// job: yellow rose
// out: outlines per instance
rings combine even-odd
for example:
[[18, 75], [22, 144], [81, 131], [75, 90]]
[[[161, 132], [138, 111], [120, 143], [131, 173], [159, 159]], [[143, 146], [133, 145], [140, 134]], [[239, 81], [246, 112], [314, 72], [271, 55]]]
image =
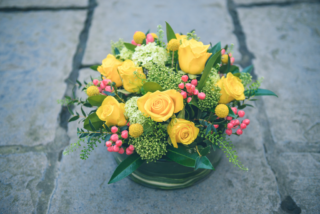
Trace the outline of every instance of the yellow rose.
[[162, 122], [168, 120], [173, 114], [178, 112], [182, 110], [184, 106], [183, 102], [183, 98], [181, 94], [175, 90], [171, 89], [163, 92], [157, 91], [153, 93], [149, 92], [137, 100], [137, 104], [140, 111], [146, 116], [151, 117], [154, 121], [158, 122]]
[[187, 36], [185, 35], [181, 35], [178, 33], [175, 34], [175, 35], [178, 41], [180, 42], [180, 40], [182, 44], [186, 39], [187, 41]]
[[207, 51], [209, 47], [209, 45], [205, 45], [204, 46], [202, 42], [197, 42], [196, 40], [192, 39], [191, 40], [187, 40], [182, 43], [179, 48], [178, 55], [179, 63], [181, 70], [189, 74], [196, 74], [194, 75], [200, 74], [204, 70], [205, 64], [208, 59], [211, 55], [213, 53], [208, 53]]
[[219, 81], [215, 84], [221, 88], [220, 94], [221, 92], [219, 103], [226, 104], [230, 102], [235, 99], [238, 100], [244, 100], [245, 98], [244, 91], [244, 87], [239, 78], [235, 76], [231, 73], [228, 73], [225, 79], [224, 75]]
[[111, 96], [107, 96], [102, 103], [102, 105], [98, 108], [96, 113], [100, 120], [105, 121], [106, 121], [106, 125], [109, 127], [114, 125], [117, 126], [122, 126], [126, 125], [127, 122], [124, 115], [125, 109], [125, 104], [123, 103], [119, 103], [115, 98]]
[[[134, 63], [130, 60], [126, 60], [122, 65], [118, 67], [119, 72], [121, 77], [123, 81], [123, 85], [125, 89], [129, 92], [139, 92], [143, 84], [143, 79], [146, 79], [146, 77], [143, 71], [142, 67], [135, 67]], [[135, 73], [136, 71], [136, 75]]]
[[181, 143], [185, 145], [188, 145], [192, 143], [197, 137], [199, 133], [199, 128], [195, 127], [194, 123], [187, 120], [176, 118], [177, 119], [172, 119], [167, 128], [168, 133], [172, 143], [175, 148], [179, 148], [178, 147], [177, 143]]
[[118, 67], [122, 65], [123, 61], [122, 63], [121, 61], [116, 59], [113, 55], [109, 54], [108, 54], [106, 58], [102, 61], [102, 65], [97, 68], [97, 69], [102, 75], [116, 83], [117, 88], [118, 87], [122, 86], [122, 82], [120, 77], [117, 71]]

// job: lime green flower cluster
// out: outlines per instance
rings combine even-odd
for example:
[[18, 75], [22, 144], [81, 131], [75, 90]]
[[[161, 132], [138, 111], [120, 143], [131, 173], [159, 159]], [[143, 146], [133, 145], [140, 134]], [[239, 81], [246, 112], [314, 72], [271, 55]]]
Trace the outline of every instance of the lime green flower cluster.
[[124, 43], [123, 39], [120, 38], [117, 42], [115, 42], [111, 41], [111, 51], [114, 56], [116, 55], [115, 50], [116, 47], [120, 52], [124, 47]]
[[164, 67], [166, 66], [161, 66], [153, 65], [148, 72], [148, 78], [147, 78], [149, 82], [155, 82], [159, 84], [160, 84], [164, 91], [165, 90], [174, 89], [178, 91], [180, 91], [179, 87], [178, 86], [181, 82], [181, 76], [183, 75], [175, 73], [172, 68]]
[[156, 45], [156, 43], [152, 42], [153, 43], [149, 43], [146, 45], [142, 45], [135, 48], [135, 51], [133, 55], [132, 54], [132, 59], [135, 64], [139, 66], [145, 67], [146, 69], [150, 70], [154, 64], [160, 65], [161, 66], [165, 66], [165, 62], [166, 62], [168, 58], [168, 54], [166, 50], [162, 47]]
[[211, 70], [207, 80], [205, 84], [206, 85], [210, 86], [214, 86], [220, 79], [220, 75], [218, 74], [217, 69], [213, 68], [211, 68]]
[[242, 73], [241, 71], [240, 78], [240, 79], [242, 83], [245, 88], [245, 89], [250, 90], [257, 90], [260, 86], [264, 78], [265, 77], [261, 77], [256, 81], [252, 81], [252, 76], [248, 73]]
[[133, 51], [130, 50], [125, 47], [124, 46], [122, 50], [121, 50], [119, 55], [121, 59], [125, 60], [129, 60], [127, 59], [131, 60], [132, 59]]
[[161, 46], [165, 47], [165, 43], [163, 42], [164, 36], [164, 32], [161, 25], [158, 25], [157, 28], [158, 42], [159, 40], [160, 46]]
[[137, 103], [137, 101], [139, 97], [131, 97], [125, 104], [125, 114], [124, 112], [125, 117], [129, 119], [130, 124], [137, 124], [137, 123], [142, 125], [145, 123], [146, 119], [146, 118], [138, 108]]
[[219, 101], [221, 95], [220, 92], [221, 89], [217, 86], [213, 86], [205, 85], [203, 89], [202, 90], [206, 95], [205, 99], [203, 100], [199, 100], [198, 103], [199, 107], [202, 111], [213, 108], [214, 107], [218, 105], [218, 101]]
[[196, 39], [194, 40], [198, 41], [200, 40], [200, 36], [199, 38], [195, 32], [195, 30], [190, 31], [192, 32], [187, 33], [187, 38], [188, 40], [192, 39]]

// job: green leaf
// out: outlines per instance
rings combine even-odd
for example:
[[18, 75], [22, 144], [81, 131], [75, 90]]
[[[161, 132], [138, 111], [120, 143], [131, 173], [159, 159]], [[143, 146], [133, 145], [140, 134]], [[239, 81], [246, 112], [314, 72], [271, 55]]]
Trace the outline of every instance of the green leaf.
[[240, 77], [240, 70], [238, 66], [233, 65], [230, 67], [230, 71], [233, 75], [238, 74], [239, 74]]
[[211, 125], [209, 125], [208, 127], [207, 125], [206, 133], [204, 134], [208, 135], [208, 134], [212, 129]]
[[167, 40], [168, 44], [171, 39], [176, 39], [175, 33], [174, 32], [170, 25], [166, 22], [166, 28]]
[[67, 121], [70, 122], [75, 121], [79, 119], [79, 115], [77, 115], [72, 117]]
[[99, 71], [96, 69], [101, 65], [94, 65], [89, 67], [91, 68], [91, 69], [95, 71]]
[[219, 51], [221, 51], [221, 44], [219, 41], [218, 43], [208, 50], [208, 52], [214, 54]]
[[141, 158], [137, 153], [133, 153], [135, 154], [130, 155], [124, 160], [120, 163], [114, 172], [109, 181], [108, 184], [114, 183], [128, 176], [129, 175], [141, 166], [144, 162]]
[[105, 141], [109, 141], [112, 135], [113, 134], [108, 134], [105, 139]]
[[120, 53], [119, 49], [116, 47], [115, 46], [114, 51], [115, 55], [119, 55]]
[[189, 105], [193, 105], [197, 107], [198, 109], [199, 107], [197, 97], [198, 96], [194, 95], [189, 103]]
[[75, 115], [74, 114], [70, 107], [67, 105], [68, 110], [71, 115]]
[[89, 123], [91, 130], [95, 131], [96, 130], [92, 123], [90, 119], [89, 118]]
[[237, 117], [230, 107], [228, 105], [229, 112], [228, 116], [231, 116], [233, 118], [237, 118]]
[[81, 106], [81, 111], [84, 117], [86, 117], [86, 115], [82, 107]]
[[150, 92], [154, 92], [158, 90], [161, 91], [163, 90], [161, 86], [162, 85], [157, 84], [159, 83], [151, 82], [146, 82], [145, 84], [144, 82], [143, 89], [145, 93]]
[[79, 85], [78, 89], [79, 88], [82, 86], [82, 85], [80, 81], [76, 80], [76, 81]]
[[130, 92], [129, 92], [124, 89], [118, 89], [117, 91], [126, 95], [128, 95], [132, 93]]
[[152, 126], [144, 125], [143, 126], [143, 134], [147, 134], [153, 132], [153, 127]]
[[[251, 90], [251, 96], [274, 96], [278, 97], [275, 93], [271, 91], [266, 89], [261, 89], [259, 88], [255, 91], [253, 91]], [[243, 93], [247, 96], [249, 95], [250, 91], [250, 90], [247, 90]]]
[[207, 63], [203, 72], [200, 80], [197, 87], [200, 92], [201, 90], [205, 84], [206, 81], [214, 64], [216, 64], [219, 59], [220, 57], [221, 59], [221, 50], [220, 50], [214, 54], [214, 55], [210, 57]]
[[149, 33], [150, 31], [150, 29], [145, 33], [146, 37]]
[[198, 168], [207, 169], [215, 170], [214, 169], [214, 168], [209, 160], [206, 156], [201, 156], [200, 160], [198, 164]]
[[90, 120], [92, 125], [94, 126], [95, 130], [97, 130], [102, 127], [102, 126], [105, 122], [100, 120], [96, 114], [97, 113], [92, 113], [94, 114], [90, 114], [85, 120], [84, 123], [84, 127], [85, 129], [90, 131], [94, 131], [91, 127], [89, 123], [89, 119]]
[[194, 167], [195, 165], [195, 159], [196, 159], [198, 155], [194, 153], [190, 153], [180, 145], [178, 148], [176, 148], [168, 146], [167, 148], [167, 152], [166, 156], [172, 160], [176, 162], [181, 165], [188, 167]]
[[251, 73], [251, 72], [253, 69], [253, 65], [251, 65], [247, 67], [242, 70], [242, 73]]
[[185, 119], [185, 108], [183, 108], [179, 113], [177, 116], [177, 118]]
[[124, 45], [128, 50], [135, 51], [136, 46], [130, 43], [124, 43]]
[[195, 169], [196, 171], [199, 167], [201, 162], [201, 158], [199, 155], [196, 159], [195, 164]]
[[120, 127], [120, 132], [121, 132], [128, 129], [128, 126], [125, 125], [125, 126]]
[[[205, 156], [209, 153], [211, 146], [207, 146], [207, 147], [199, 149], [199, 153], [200, 151], [201, 156]], [[200, 147], [199, 145], [198, 149]]]
[[146, 39], [144, 39], [142, 43], [142, 45], [146, 45]]
[[103, 101], [106, 97], [105, 95], [96, 95], [94, 96], [88, 97], [88, 99], [87, 99], [89, 103], [93, 106], [101, 106], [101, 105]]
[[106, 91], [103, 92], [103, 93], [109, 96], [115, 96], [115, 93], [110, 92]]

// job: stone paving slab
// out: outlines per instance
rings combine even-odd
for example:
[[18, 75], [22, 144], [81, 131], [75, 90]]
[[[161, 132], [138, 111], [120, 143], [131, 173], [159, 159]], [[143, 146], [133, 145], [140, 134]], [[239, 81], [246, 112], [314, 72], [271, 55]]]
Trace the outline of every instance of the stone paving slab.
[[30, 152], [22, 154], [18, 154], [0, 155], [0, 166], [1, 164], [0, 173], [0, 213], [32, 213], [36, 208], [38, 200], [40, 193], [37, 188], [37, 184], [43, 179], [44, 175], [47, 165], [47, 160], [46, 156], [42, 153], [35, 153]]
[[88, 4], [88, 0], [44, 0], [46, 1], [40, 0], [0, 0], [0, 7], [25, 7], [60, 7], [79, 6], [87, 6]]
[[320, 53], [320, 27], [318, 21], [320, 8], [320, 4], [298, 4], [293, 6], [283, 7], [266, 7], [251, 9], [238, 9], [240, 20], [247, 37], [248, 49], [255, 54], [254, 66], [257, 76], [266, 76], [261, 88], [268, 88], [278, 94], [280, 98], [263, 98], [273, 142], [265, 142], [268, 151], [270, 164], [274, 169], [279, 181], [280, 191], [284, 196], [288, 195], [292, 197], [297, 204], [302, 209], [302, 213], [318, 213], [320, 209], [319, 205], [320, 197], [320, 184], [319, 180], [320, 170], [319, 154], [320, 148], [320, 142], [318, 137], [320, 132], [320, 114], [318, 108], [320, 104], [319, 95], [320, 88], [319, 84], [320, 78], [319, 70], [320, 64], [318, 57]]
[[269, 4], [276, 3], [274, 4], [285, 3], [289, 3], [287, 4], [291, 3], [304, 2], [312, 2], [312, 0], [302, 0], [304, 1], [300, 0], [235, 0], [233, 1], [237, 4], [248, 4], [246, 5], [255, 4]]
[[[80, 150], [62, 157], [59, 173], [56, 180], [56, 186], [51, 199], [48, 213], [153, 213], [271, 213], [278, 210], [280, 199], [275, 178], [265, 159], [260, 128], [256, 119], [257, 109], [247, 109], [247, 115], [252, 121], [242, 137], [233, 137], [234, 143], [239, 152], [239, 156], [244, 165], [249, 166], [249, 171], [245, 172], [236, 168], [224, 157], [214, 173], [205, 181], [187, 189], [168, 191], [149, 189], [133, 182], [126, 178], [114, 184], [107, 184], [116, 166], [112, 156], [106, 149], [105, 145], [99, 144], [86, 161], [80, 159]], [[69, 123], [68, 132], [72, 143], [76, 142], [76, 129], [77, 123]], [[80, 73], [80, 79], [86, 76], [97, 73], [84, 68]]]
[[[131, 42], [134, 32], [139, 30], [145, 32], [150, 28], [150, 32], [157, 32], [157, 26], [161, 24], [165, 32], [165, 21], [167, 21], [177, 33], [181, 32], [185, 34], [195, 28], [197, 34], [201, 39], [204, 44], [209, 44], [211, 41], [213, 45], [221, 40], [222, 45], [234, 43], [237, 48], [237, 42], [236, 38], [232, 32], [233, 28], [232, 22], [227, 10], [226, 1], [222, 0], [211, 2], [205, 0], [201, 0], [196, 3], [190, 0], [181, 2], [168, 0], [162, 1], [157, 1], [135, 0], [137, 1], [124, 0], [115, 2], [98, 0], [98, 6], [95, 10], [84, 59], [82, 64], [96, 64], [101, 62], [111, 51], [110, 40], [116, 41], [120, 38], [127, 42]], [[235, 47], [234, 55], [236, 60], [241, 58]]]
[[57, 104], [57, 100], [62, 98], [66, 89], [66, 84], [64, 81], [68, 76], [72, 69], [72, 60], [75, 53], [79, 35], [84, 23], [86, 12], [73, 12], [65, 11], [63, 12], [46, 12], [24, 13], [0, 13], [0, 26], [1, 30], [0, 37], [0, 115], [2, 119], [0, 122], [1, 129], [0, 130], [1, 140], [0, 145], [20, 145], [31, 146], [41, 144], [46, 144], [54, 139], [55, 129], [58, 123], [57, 118], [62, 105]]

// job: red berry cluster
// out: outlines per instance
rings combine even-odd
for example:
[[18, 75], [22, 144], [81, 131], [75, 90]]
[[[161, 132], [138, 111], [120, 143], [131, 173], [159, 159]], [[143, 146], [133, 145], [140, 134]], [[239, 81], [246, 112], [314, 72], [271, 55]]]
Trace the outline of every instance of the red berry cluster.
[[104, 79], [101, 81], [97, 80], [99, 79], [94, 79], [93, 82], [94, 85], [97, 86], [98, 86], [99, 92], [103, 94], [103, 95], [107, 95], [104, 93], [103, 92], [103, 91], [112, 92], [115, 90], [111, 87], [112, 81], [109, 79]]
[[[199, 93], [198, 89], [196, 89], [197, 83], [198, 85], [197, 79], [193, 79], [192, 81], [191, 79], [191, 83], [185, 83], [187, 84], [181, 83], [177, 86], [181, 89], [181, 94], [183, 97], [183, 99], [187, 99], [188, 104], [190, 102], [192, 98], [191, 96], [193, 95], [197, 95], [200, 100], [206, 99], [205, 98], [205, 93], [201, 92]], [[187, 75], [183, 75], [181, 78], [181, 79], [183, 82], [187, 82], [188, 81], [188, 77]], [[186, 88], [186, 91], [182, 90], [185, 88]], [[190, 97], [187, 98], [187, 96], [188, 96]]]
[[[106, 142], [107, 150], [110, 152], [118, 152], [119, 154], [123, 154], [125, 150], [124, 149], [122, 146], [122, 140], [119, 139], [119, 137], [117, 133], [118, 132], [118, 128], [115, 126], [114, 125], [111, 129], [112, 134], [109, 141]], [[129, 155], [131, 155], [134, 151], [134, 147], [135, 146], [131, 145], [126, 149], [126, 154]], [[128, 138], [128, 132], [129, 131], [125, 130], [121, 132], [121, 138], [126, 139]]]
[[[232, 129], [234, 129], [238, 128], [239, 125], [240, 127], [241, 128], [237, 129], [236, 134], [241, 135], [243, 134], [243, 130], [250, 124], [250, 120], [248, 119], [244, 119], [241, 124], [240, 121], [238, 119], [232, 120], [232, 117], [228, 116], [226, 119], [231, 121], [227, 124], [227, 130], [225, 131], [228, 136], [229, 134], [229, 136], [233, 133]], [[239, 112], [236, 107], [231, 107], [232, 111], [241, 118], [245, 116], [245, 112], [243, 110], [239, 110]]]

